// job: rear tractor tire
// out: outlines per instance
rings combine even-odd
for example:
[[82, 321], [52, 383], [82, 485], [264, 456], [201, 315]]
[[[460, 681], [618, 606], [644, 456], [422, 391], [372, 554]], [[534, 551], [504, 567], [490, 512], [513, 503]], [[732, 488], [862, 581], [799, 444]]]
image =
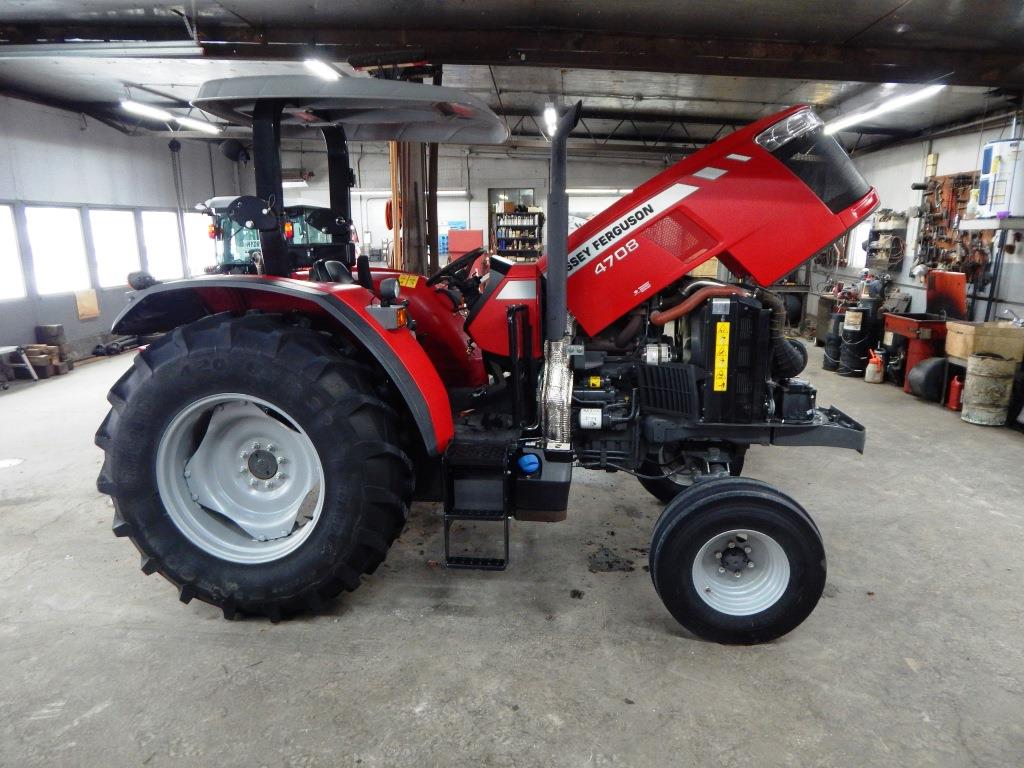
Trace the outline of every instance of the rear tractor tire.
[[112, 408], [96, 435], [96, 443], [106, 453], [97, 488], [114, 499], [114, 534], [128, 537], [140, 552], [142, 571], [159, 573], [176, 586], [183, 603], [195, 598], [221, 608], [226, 619], [239, 614], [265, 615], [274, 620], [305, 610], [316, 611], [341, 591], [359, 587], [361, 574], [374, 572], [404, 525], [413, 488], [412, 464], [398, 445], [398, 415], [377, 395], [373, 370], [344, 356], [321, 335], [268, 315], [216, 315], [182, 327], [158, 339], [136, 357], [133, 367], [114, 385], [108, 396]]
[[769, 641], [788, 633], [808, 617], [822, 595], [826, 577], [826, 560], [820, 533], [806, 511], [790, 497], [760, 481], [742, 478], [721, 478], [695, 484], [669, 503], [655, 526], [649, 556], [649, 565], [654, 585], [666, 608], [681, 625], [701, 638], [724, 644], [751, 644]]

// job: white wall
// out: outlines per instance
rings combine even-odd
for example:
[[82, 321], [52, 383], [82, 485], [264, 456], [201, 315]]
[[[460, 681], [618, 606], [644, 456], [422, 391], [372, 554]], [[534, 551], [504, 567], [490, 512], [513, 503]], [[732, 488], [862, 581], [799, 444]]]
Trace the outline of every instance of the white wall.
[[[117, 206], [174, 209], [177, 204], [167, 137], [129, 136], [101, 123], [79, 115], [14, 99], [0, 97], [0, 203], [14, 204], [17, 218], [23, 204], [43, 203], [72, 205]], [[125, 288], [96, 289], [101, 312], [96, 320], [78, 321], [74, 295], [39, 296], [32, 293], [24, 299], [0, 301], [0, 344], [34, 343], [34, 326], [38, 324], [63, 323], [70, 340], [88, 340], [108, 332], [113, 318], [125, 304]], [[185, 140], [180, 153], [187, 208], [215, 194], [236, 193], [234, 166], [213, 147], [212, 160], [206, 143]], [[27, 276], [33, 270], [22, 252], [22, 263]]]
[[[938, 154], [937, 175], [976, 172], [980, 167], [981, 149], [986, 141], [1009, 136], [1008, 129], [971, 133], [901, 146], [857, 157], [855, 162], [867, 181], [878, 190], [882, 207], [903, 211], [922, 202], [922, 192], [911, 189], [911, 183], [924, 181], [926, 157], [931, 151]], [[1006, 254], [999, 284], [999, 294], [1006, 302], [995, 307], [996, 314], [1005, 305], [1020, 313], [1024, 302], [1024, 257], [1019, 248], [1017, 254]], [[925, 297], [923, 285], [909, 274], [915, 259], [915, 251], [920, 219], [910, 219], [907, 236], [908, 244], [901, 273], [893, 276], [896, 286], [912, 297], [911, 312], [925, 312]], [[859, 279], [860, 268], [839, 269], [838, 278], [849, 283]], [[828, 274], [816, 266], [812, 274], [812, 290], [818, 289]], [[979, 302], [975, 312], [975, 320], [984, 318], [985, 302]]]

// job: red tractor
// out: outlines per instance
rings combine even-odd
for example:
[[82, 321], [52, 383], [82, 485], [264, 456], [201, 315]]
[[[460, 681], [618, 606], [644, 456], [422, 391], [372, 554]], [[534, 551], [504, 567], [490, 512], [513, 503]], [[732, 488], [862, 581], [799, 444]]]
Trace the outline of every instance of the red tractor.
[[[817, 445], [864, 449], [864, 428], [835, 408], [817, 408], [814, 388], [798, 377], [807, 360], [802, 346], [784, 337], [785, 308], [768, 286], [852, 228], [876, 207], [877, 197], [811, 109], [797, 106], [740, 129], [664, 171], [567, 236], [566, 139], [579, 117], [579, 104], [561, 116], [552, 146], [546, 258], [534, 265], [493, 258], [483, 278], [471, 270], [478, 253], [466, 254], [429, 278], [375, 269], [351, 250], [350, 172], [345, 140], [500, 142], [507, 136], [503, 123], [478, 99], [448, 88], [356, 78], [330, 83], [303, 77], [225, 79], [204, 84], [195, 105], [253, 129], [256, 194], [231, 203], [232, 220], [259, 233], [262, 257], [258, 275], [219, 275], [155, 284], [137, 292], [113, 328], [118, 334], [162, 333], [110, 391], [111, 410], [96, 436], [106, 456], [97, 486], [114, 499], [114, 534], [129, 537], [142, 554], [142, 569], [174, 582], [184, 602], [195, 598], [222, 608], [225, 617], [256, 613], [275, 619], [320, 607], [376, 569], [401, 531], [413, 500], [444, 501], [445, 559], [449, 567], [503, 569], [508, 560], [508, 520], [555, 521], [565, 519], [573, 467], [630, 473], [667, 505], [654, 528], [649, 568], [659, 596], [677, 621], [699, 636], [730, 644], [766, 641], [792, 630], [812, 612], [826, 583], [825, 553], [818, 529], [800, 504], [764, 482], [737, 477], [750, 444]], [[332, 236], [340, 257], [296, 265], [282, 236], [281, 133], [318, 130], [328, 143], [331, 217], [316, 226]], [[454, 557], [448, 551], [449, 526], [458, 519], [504, 524], [505, 558]], [[687, 273], [714, 256], [722, 261], [739, 282], [691, 279]]]

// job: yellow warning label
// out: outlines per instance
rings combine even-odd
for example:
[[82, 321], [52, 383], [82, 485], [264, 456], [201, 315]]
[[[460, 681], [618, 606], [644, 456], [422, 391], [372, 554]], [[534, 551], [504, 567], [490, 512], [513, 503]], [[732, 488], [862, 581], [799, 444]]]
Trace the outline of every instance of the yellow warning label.
[[601, 387], [601, 377], [595, 375], [589, 377], [588, 383], [588, 387], [596, 389]]
[[730, 322], [722, 321], [716, 323], [716, 335], [713, 391], [718, 392], [723, 392], [727, 390], [728, 362]]
[[400, 286], [409, 288], [416, 287], [420, 276], [413, 274], [403, 273], [398, 276], [398, 281]]

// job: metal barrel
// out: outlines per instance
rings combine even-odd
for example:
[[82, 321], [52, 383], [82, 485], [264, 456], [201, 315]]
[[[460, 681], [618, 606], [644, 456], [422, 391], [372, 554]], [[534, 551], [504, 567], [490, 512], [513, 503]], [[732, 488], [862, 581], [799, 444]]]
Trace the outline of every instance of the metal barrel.
[[1006, 423], [1017, 362], [997, 355], [972, 354], [967, 361], [967, 369], [962, 398], [962, 420], [974, 424], [1000, 426]]

